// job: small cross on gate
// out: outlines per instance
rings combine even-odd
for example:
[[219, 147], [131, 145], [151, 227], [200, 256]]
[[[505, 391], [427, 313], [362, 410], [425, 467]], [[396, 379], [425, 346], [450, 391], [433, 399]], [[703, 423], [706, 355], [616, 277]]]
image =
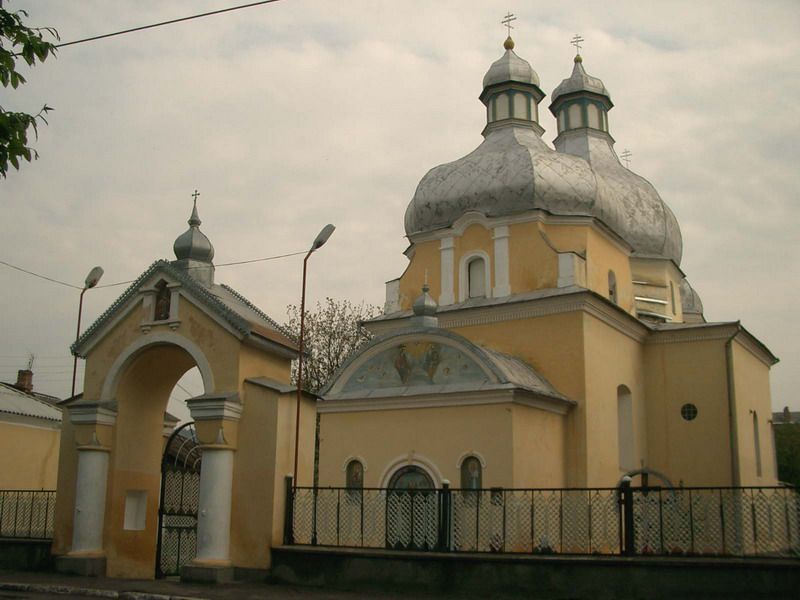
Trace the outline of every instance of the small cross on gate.
[[628, 149], [624, 149], [620, 156], [622, 158], [625, 163], [627, 168], [629, 169], [630, 165], [630, 160], [632, 156], [632, 152]]
[[508, 12], [505, 16], [501, 22], [501, 24], [507, 27], [508, 33], [509, 38], [513, 27], [511, 23], [518, 18], [512, 13]]
[[576, 47], [576, 54], [580, 54], [581, 47], [580, 44], [584, 41], [585, 41], [579, 34], [575, 34], [570, 43]]

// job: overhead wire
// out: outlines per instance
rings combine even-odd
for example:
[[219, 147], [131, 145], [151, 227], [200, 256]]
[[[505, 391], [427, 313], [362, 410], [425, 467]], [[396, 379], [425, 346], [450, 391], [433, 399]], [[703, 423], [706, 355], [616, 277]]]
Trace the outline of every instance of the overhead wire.
[[54, 45], [56, 48], [60, 48], [87, 42], [99, 40], [154, 28], [200, 18], [267, 4], [277, 2], [280, 0], [262, 0], [259, 1], [227, 8], [207, 12], [189, 16], [132, 28], [111, 33], [94, 36]]

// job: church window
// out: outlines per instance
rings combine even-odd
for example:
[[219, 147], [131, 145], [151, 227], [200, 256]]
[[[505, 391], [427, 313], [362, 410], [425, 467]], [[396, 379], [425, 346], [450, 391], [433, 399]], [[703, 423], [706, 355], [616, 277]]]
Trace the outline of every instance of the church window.
[[506, 92], [495, 96], [496, 108], [496, 120], [507, 119], [510, 115], [509, 96]]
[[617, 284], [616, 278], [615, 274], [613, 270], [609, 270], [608, 275], [608, 295], [610, 300], [616, 304], [618, 303]]
[[753, 411], [753, 433], [755, 457], [756, 473], [758, 477], [762, 477], [762, 463], [761, 456], [760, 439], [757, 412]]
[[528, 114], [529, 104], [526, 95], [520, 92], [515, 92], [513, 98], [513, 105], [514, 109], [513, 114], [513, 118], [524, 119], [528, 120], [529, 116]]
[[634, 468], [634, 438], [633, 415], [632, 396], [628, 387], [624, 385], [620, 385], [617, 389], [618, 456], [619, 464], [619, 468], [623, 471], [628, 471]]
[[687, 403], [682, 406], [680, 411], [683, 419], [687, 421], [691, 421], [695, 419], [698, 415], [698, 411], [697, 406], [691, 403]]
[[352, 460], [347, 464], [346, 471], [346, 487], [350, 489], [359, 489], [363, 488], [363, 477], [364, 471], [362, 463], [357, 460]]
[[171, 291], [168, 289], [166, 281], [162, 280], [156, 286], [156, 294], [154, 320], [157, 321], [168, 320], [170, 317]]
[[561, 109], [558, 114], [558, 131], [559, 133], [563, 132], [566, 128], [566, 109]]
[[474, 456], [468, 456], [462, 461], [460, 470], [461, 484], [461, 488], [467, 490], [478, 490], [482, 488], [482, 466], [480, 460]]
[[579, 104], [575, 103], [570, 105], [568, 110], [569, 128], [574, 129], [579, 128], [584, 126], [581, 108]]
[[486, 292], [485, 261], [481, 258], [475, 258], [468, 263], [468, 298], [486, 297]]
[[600, 129], [600, 117], [598, 107], [593, 103], [588, 103], [587, 109], [588, 127], [596, 129]]

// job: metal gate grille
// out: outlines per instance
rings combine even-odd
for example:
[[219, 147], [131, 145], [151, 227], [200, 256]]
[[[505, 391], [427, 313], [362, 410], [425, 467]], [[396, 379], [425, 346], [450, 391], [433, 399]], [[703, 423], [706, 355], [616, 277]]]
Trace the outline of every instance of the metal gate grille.
[[196, 555], [198, 503], [202, 452], [197, 440], [194, 423], [187, 423], [178, 428], [171, 436], [166, 447], [162, 462], [162, 475], [156, 572], [159, 577], [179, 575], [181, 566], [192, 560]]

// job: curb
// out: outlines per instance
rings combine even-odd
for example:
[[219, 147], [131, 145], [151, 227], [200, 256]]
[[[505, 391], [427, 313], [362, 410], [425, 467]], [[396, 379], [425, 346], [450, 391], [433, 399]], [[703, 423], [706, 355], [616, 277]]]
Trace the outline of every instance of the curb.
[[208, 600], [200, 597], [180, 596], [132, 591], [121, 591], [91, 588], [85, 588], [61, 585], [34, 584], [22, 583], [0, 583], [0, 590], [9, 591], [43, 593], [59, 595], [80, 595], [89, 597], [128, 600]]

